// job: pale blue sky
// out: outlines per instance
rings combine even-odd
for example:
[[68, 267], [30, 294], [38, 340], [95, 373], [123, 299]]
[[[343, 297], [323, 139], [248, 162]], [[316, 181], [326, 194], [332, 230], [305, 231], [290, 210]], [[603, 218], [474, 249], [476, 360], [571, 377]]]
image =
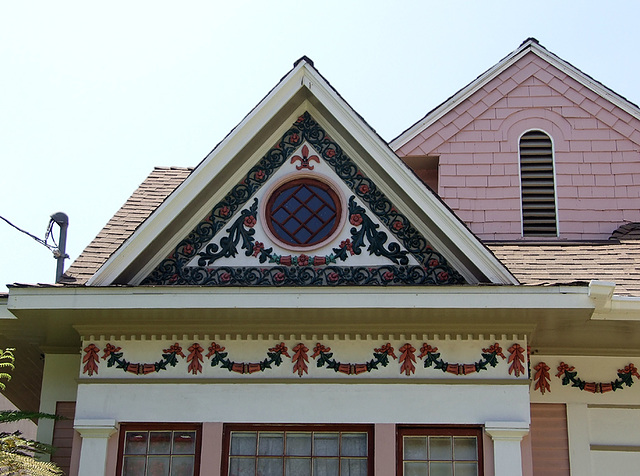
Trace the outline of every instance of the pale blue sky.
[[[482, 1], [291, 1], [179, 2], [145, 1], [77, 2], [44, 1], [0, 2], [0, 215], [42, 238], [51, 213], [64, 210], [70, 217], [68, 252], [73, 260], [155, 166], [195, 166], [289, 70], [296, 59], [305, 54], [313, 59], [316, 67], [385, 140], [390, 140], [520, 45], [528, 36], [536, 37], [543, 46], [633, 102], [640, 103], [639, 34], [640, 4], [634, 2]], [[55, 263], [49, 250], [0, 221], [0, 292], [6, 291], [4, 283], [51, 283], [55, 276]]]

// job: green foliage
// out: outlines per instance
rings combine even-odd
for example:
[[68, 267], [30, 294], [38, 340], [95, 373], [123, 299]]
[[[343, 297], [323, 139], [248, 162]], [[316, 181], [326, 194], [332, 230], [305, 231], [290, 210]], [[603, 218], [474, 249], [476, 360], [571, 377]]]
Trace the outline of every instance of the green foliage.
[[0, 350], [0, 390], [5, 390], [6, 386], [4, 382], [1, 381], [3, 378], [7, 381], [11, 380], [11, 375], [4, 370], [12, 370], [15, 368], [14, 361], [15, 363], [15, 358], [13, 354], [14, 348], [8, 348], [3, 350], [1, 348]]
[[[0, 431], [0, 476], [64, 476], [63, 472], [56, 464], [37, 460], [35, 455], [52, 454], [55, 449], [50, 445], [24, 438], [20, 431], [10, 432]], [[0, 411], [0, 424], [20, 421], [30, 419], [51, 419], [58, 420], [63, 417], [39, 412], [28, 412], [17, 410]], [[13, 349], [0, 350], [0, 369], [14, 369], [14, 360]], [[5, 372], [0, 372], [0, 379], [10, 380], [11, 375]], [[0, 389], [5, 390], [5, 384], [0, 381]]]

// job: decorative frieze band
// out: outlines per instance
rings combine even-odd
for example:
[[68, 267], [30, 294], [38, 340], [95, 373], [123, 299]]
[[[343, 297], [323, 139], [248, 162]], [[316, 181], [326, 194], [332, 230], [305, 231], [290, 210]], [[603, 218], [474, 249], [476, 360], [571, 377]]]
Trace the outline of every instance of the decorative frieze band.
[[424, 370], [436, 370], [458, 376], [476, 374], [497, 366], [506, 360], [509, 375], [517, 378], [523, 375], [526, 363], [524, 349], [520, 344], [515, 343], [508, 348], [509, 358], [504, 354], [502, 346], [497, 342], [483, 348], [479, 351], [481, 358], [472, 362], [453, 362], [442, 359], [438, 348], [424, 341], [420, 347], [420, 353], [416, 355], [416, 347], [409, 341], [398, 346], [399, 358], [393, 345], [389, 342], [372, 349], [373, 358], [357, 362], [347, 362], [337, 359], [331, 347], [321, 342], [312, 345], [302, 342], [292, 345], [291, 354], [283, 341], [267, 348], [264, 359], [256, 361], [246, 361], [234, 360], [229, 350], [218, 342], [212, 341], [208, 347], [208, 354], [200, 343], [194, 342], [189, 345], [187, 355], [184, 351], [179, 341], [163, 349], [158, 359], [153, 362], [133, 362], [125, 356], [125, 352], [121, 347], [108, 342], [101, 348], [94, 343], [88, 343], [84, 348], [82, 373], [88, 377], [97, 376], [101, 368], [114, 368], [130, 374], [143, 375], [158, 373], [172, 367], [181, 366], [183, 361], [187, 364], [186, 373], [197, 375], [205, 373], [204, 358], [208, 359], [211, 367], [242, 375], [268, 371], [281, 366], [287, 361], [291, 361], [291, 373], [301, 377], [309, 374], [309, 364], [312, 359], [318, 368], [352, 376], [373, 372], [397, 362], [399, 373], [407, 377], [417, 375], [416, 363], [418, 359], [422, 360]]

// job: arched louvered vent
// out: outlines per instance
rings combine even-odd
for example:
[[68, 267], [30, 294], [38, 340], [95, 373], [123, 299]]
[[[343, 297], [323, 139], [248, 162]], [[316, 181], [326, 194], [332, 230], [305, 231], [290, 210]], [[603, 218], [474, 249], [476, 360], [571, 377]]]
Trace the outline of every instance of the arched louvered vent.
[[552, 146], [551, 138], [543, 131], [529, 131], [520, 138], [520, 165], [522, 202], [523, 236], [557, 236], [556, 211]]

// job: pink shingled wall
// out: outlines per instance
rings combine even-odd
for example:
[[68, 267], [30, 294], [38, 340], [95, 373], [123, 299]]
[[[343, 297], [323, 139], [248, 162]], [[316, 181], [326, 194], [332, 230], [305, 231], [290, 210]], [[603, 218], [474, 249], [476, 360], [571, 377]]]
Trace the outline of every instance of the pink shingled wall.
[[552, 138], [554, 146], [559, 227], [560, 238], [570, 240], [607, 239], [618, 226], [629, 221], [640, 222], [640, 121], [601, 97], [533, 53], [529, 53], [397, 151], [399, 156], [440, 156], [437, 192], [476, 235], [485, 240], [522, 240], [518, 147], [519, 137], [530, 129], [542, 129]]

